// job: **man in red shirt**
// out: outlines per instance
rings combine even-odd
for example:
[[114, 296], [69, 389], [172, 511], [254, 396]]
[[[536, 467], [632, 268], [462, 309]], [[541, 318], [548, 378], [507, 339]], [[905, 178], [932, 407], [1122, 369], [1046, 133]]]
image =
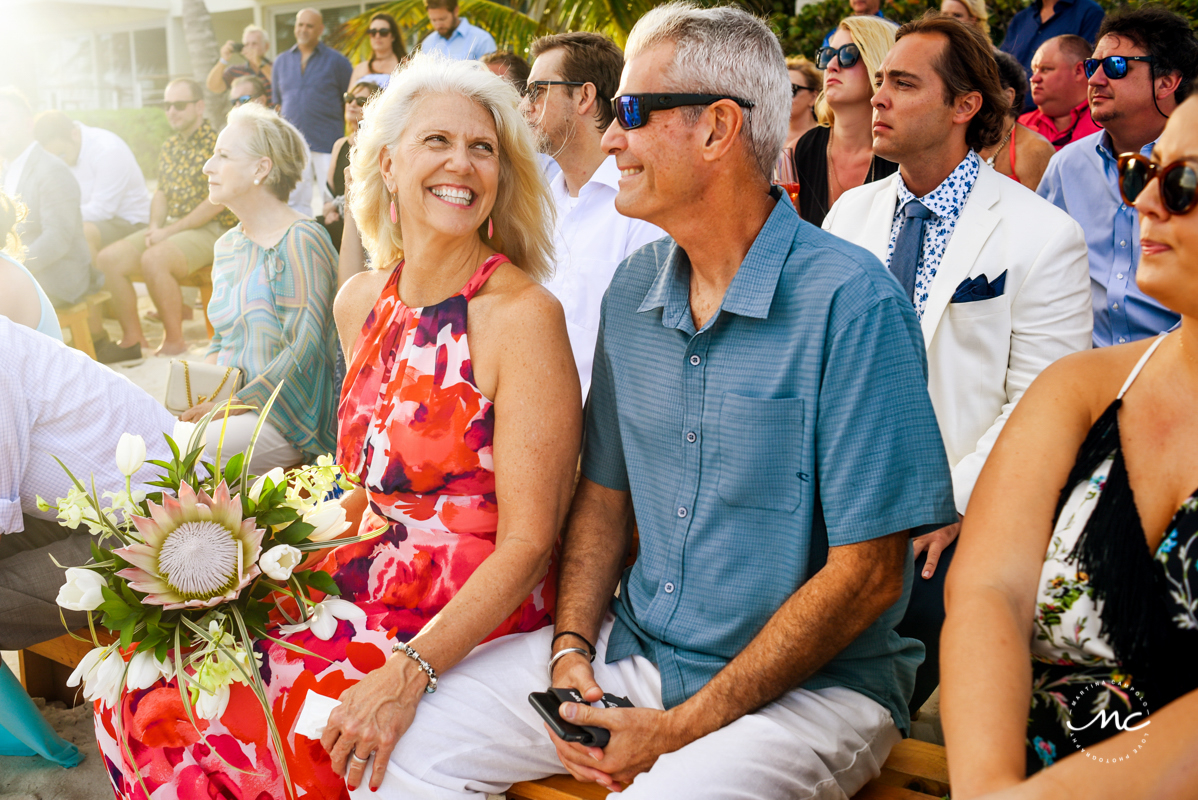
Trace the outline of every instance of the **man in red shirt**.
[[1032, 58], [1031, 95], [1037, 108], [1019, 117], [1019, 122], [1043, 135], [1059, 150], [1065, 145], [1101, 130], [1091, 117], [1087, 99], [1087, 80], [1082, 62], [1091, 56], [1093, 48], [1084, 38], [1074, 35], [1060, 35], [1043, 43]]

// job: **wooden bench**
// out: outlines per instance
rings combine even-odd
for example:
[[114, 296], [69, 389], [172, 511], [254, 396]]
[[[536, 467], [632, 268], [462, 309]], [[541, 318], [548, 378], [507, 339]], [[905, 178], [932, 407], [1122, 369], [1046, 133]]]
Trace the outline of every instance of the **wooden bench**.
[[211, 266], [200, 269], [179, 281], [180, 287], [185, 286], [199, 289], [202, 311], [204, 315], [205, 323], [209, 338], [214, 337], [214, 329], [208, 318], [207, 308], [213, 293], [211, 278]]
[[[883, 767], [880, 776], [866, 785], [854, 796], [854, 800], [925, 800], [944, 797], [950, 793], [945, 750], [940, 746], [907, 738], [895, 746]], [[603, 800], [609, 793], [597, 784], [582, 784], [567, 776], [560, 775], [533, 782], [523, 782], [513, 785], [506, 794], [507, 800]]]
[[85, 300], [68, 308], [56, 309], [60, 328], [69, 331], [71, 346], [82, 351], [94, 360], [96, 355], [89, 325], [89, 311], [91, 306], [105, 302], [111, 298], [110, 292], [102, 291], [87, 296]]

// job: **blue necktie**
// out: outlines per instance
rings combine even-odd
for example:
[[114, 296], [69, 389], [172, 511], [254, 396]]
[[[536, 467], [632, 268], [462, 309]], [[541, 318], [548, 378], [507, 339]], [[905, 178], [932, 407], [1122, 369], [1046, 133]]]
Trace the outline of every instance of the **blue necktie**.
[[920, 258], [923, 232], [925, 220], [933, 216], [932, 212], [917, 200], [911, 199], [902, 209], [902, 226], [898, 234], [890, 263], [890, 270], [902, 285], [908, 298], [913, 300], [917, 266]]

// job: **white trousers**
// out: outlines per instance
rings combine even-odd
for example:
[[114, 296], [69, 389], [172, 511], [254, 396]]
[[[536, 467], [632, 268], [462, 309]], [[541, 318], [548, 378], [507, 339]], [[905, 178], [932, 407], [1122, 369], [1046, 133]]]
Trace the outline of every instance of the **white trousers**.
[[330, 153], [310, 152], [308, 161], [302, 176], [288, 198], [288, 206], [299, 213], [309, 217], [319, 216], [323, 211], [323, 206], [326, 201], [327, 190], [325, 188], [331, 157]]
[[[663, 757], [619, 796], [631, 800], [759, 800], [809, 798], [848, 798], [874, 777], [901, 736], [887, 708], [849, 689], [834, 688], [820, 691], [794, 690], [758, 711]], [[437, 692], [422, 698], [413, 723], [394, 751], [379, 793], [371, 793], [365, 780], [352, 797], [455, 800], [502, 793], [515, 782], [565, 773], [541, 720], [526, 698], [531, 691], [544, 691], [548, 684], [546, 668], [553, 632], [551, 626], [535, 633], [510, 635], [480, 647], [440, 678]], [[652, 663], [638, 655], [605, 665], [604, 656], [614, 617], [610, 613], [602, 628], [594, 663], [596, 679], [604, 691], [629, 698], [635, 706], [662, 709], [659, 672]]]
[[[224, 436], [221, 448], [221, 468], [233, 455], [246, 451], [260, 415], [255, 412], [248, 411], [237, 416], [229, 415], [226, 426], [224, 416], [219, 414], [212, 419], [206, 431], [205, 455], [215, 459], [218, 442], [224, 428]], [[249, 467], [250, 474], [263, 475], [274, 467], [289, 468], [302, 462], [305, 456], [290, 445], [278, 430], [269, 422], [264, 422], [255, 445]]]

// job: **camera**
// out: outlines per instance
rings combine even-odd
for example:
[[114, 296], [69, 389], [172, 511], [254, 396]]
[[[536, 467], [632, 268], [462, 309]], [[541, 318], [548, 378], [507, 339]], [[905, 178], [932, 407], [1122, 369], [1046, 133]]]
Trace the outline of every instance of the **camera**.
[[238, 42], [233, 44], [233, 52], [237, 53], [241, 53], [244, 47], [244, 43]]

